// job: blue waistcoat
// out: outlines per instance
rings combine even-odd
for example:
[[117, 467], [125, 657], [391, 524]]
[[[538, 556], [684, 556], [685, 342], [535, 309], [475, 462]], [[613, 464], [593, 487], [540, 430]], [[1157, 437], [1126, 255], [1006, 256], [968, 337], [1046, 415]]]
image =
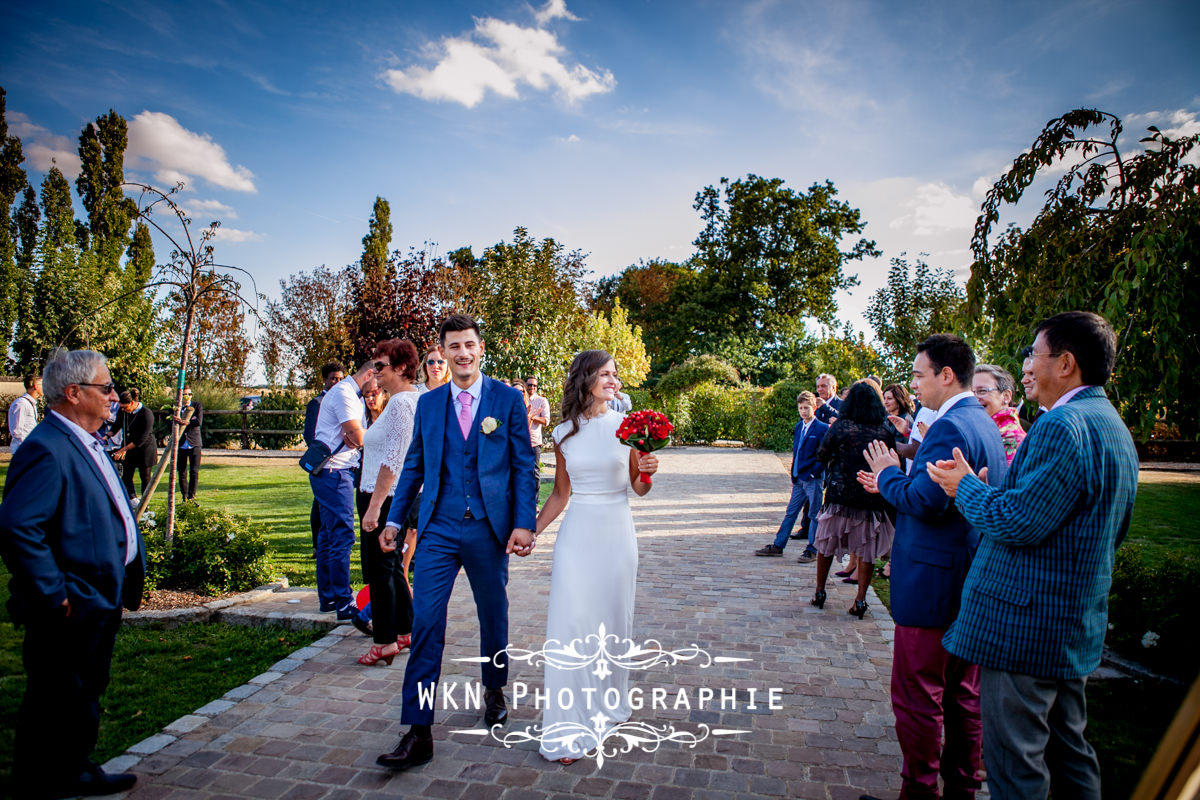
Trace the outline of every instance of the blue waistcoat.
[[434, 516], [454, 520], [462, 520], [468, 508], [476, 519], [485, 518], [478, 467], [479, 429], [477, 422], [472, 423], [467, 439], [463, 439], [452, 399], [447, 405], [447, 417], [444, 429], [444, 444], [439, 491]]

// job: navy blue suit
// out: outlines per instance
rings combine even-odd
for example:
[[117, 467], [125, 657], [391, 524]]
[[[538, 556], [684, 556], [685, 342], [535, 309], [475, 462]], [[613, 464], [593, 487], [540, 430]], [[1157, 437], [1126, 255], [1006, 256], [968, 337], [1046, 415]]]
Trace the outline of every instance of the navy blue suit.
[[979, 772], [982, 735], [978, 666], [950, 655], [942, 645], [942, 635], [959, 613], [963, 584], [980, 537], [941, 488], [928, 475], [926, 463], [953, 459], [953, 450], [958, 447], [976, 472], [987, 466], [989, 482], [999, 485], [1007, 470], [1007, 459], [997, 425], [973, 396], [958, 400], [931, 425], [915, 456], [911, 477], [898, 468], [887, 468], [876, 476], [881, 495], [897, 509], [896, 531], [892, 549], [891, 592], [893, 618], [896, 622], [891, 692], [897, 735], [903, 756], [902, 797], [937, 797], [939, 774], [945, 784], [945, 797], [970, 797], [980, 788]]
[[[387, 524], [403, 530], [407, 509], [423, 486], [418, 514], [418, 541], [415, 559], [412, 647], [404, 678], [402, 724], [427, 725], [433, 723], [434, 707], [419, 701], [439, 680], [445, 636], [447, 606], [460, 568], [466, 571], [474, 595], [480, 627], [480, 656], [492, 659], [507, 646], [507, 543], [514, 528], [535, 529], [537, 494], [533, 452], [529, 445], [527, 414], [520, 393], [496, 380], [481, 375], [483, 384], [474, 420], [465, 441], [456, 418], [451, 392], [461, 391], [451, 382], [424, 394], [418, 399], [413, 438], [397, 483]], [[507, 681], [507, 662], [503, 658], [498, 666], [493, 660], [481, 665], [485, 688], [501, 688]], [[482, 422], [490, 416], [501, 424], [489, 434], [482, 433]]]
[[790, 472], [793, 488], [785, 514], [773, 544], [781, 550], [785, 547], [806, 501], [809, 507], [808, 545], [812, 548], [815, 536], [817, 515], [822, 501], [822, 484], [824, 465], [817, 456], [818, 451], [829, 425], [814, 418], [802, 440], [804, 421], [797, 422], [793, 436], [793, 458]]
[[[11, 575], [8, 609], [14, 623], [25, 626], [23, 658], [28, 681], [18, 720], [14, 762], [14, 781], [30, 797], [47, 791], [55, 780], [70, 781], [82, 773], [96, 741], [99, 719], [99, 699], [108, 684], [112, 650], [122, 605], [135, 609], [140, 603], [144, 574], [144, 546], [138, 538], [138, 556], [126, 567], [127, 542], [124, 522], [116, 503], [126, 499], [111, 496], [101, 470], [69, 427], [50, 412], [24, 441], [10, 464], [0, 511], [0, 554]], [[70, 603], [70, 617], [62, 604], [65, 599]]]
[[[793, 460], [791, 472], [792, 482], [819, 478], [823, 476], [824, 465], [817, 456], [818, 450], [829, 425], [814, 418], [803, 440], [800, 439], [804, 426], [803, 421], [797, 423], [794, 429], [793, 440]], [[810, 511], [811, 515], [815, 517], [815, 512]]]

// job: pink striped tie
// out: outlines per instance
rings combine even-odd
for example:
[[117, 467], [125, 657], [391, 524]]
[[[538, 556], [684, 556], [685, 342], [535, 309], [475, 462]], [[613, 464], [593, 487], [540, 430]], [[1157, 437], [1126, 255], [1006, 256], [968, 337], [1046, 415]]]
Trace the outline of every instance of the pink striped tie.
[[458, 416], [458, 422], [464, 439], [469, 438], [469, 433], [471, 422], [471, 414], [472, 396], [466, 391], [462, 391], [459, 395], [460, 408]]

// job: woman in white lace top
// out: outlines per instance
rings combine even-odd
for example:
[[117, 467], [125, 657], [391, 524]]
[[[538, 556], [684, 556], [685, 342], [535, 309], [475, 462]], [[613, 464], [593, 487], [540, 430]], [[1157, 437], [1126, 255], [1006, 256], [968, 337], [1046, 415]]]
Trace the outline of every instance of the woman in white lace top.
[[377, 363], [377, 382], [392, 396], [383, 412], [368, 428], [363, 437], [361, 491], [371, 495], [362, 518], [361, 554], [364, 577], [368, 584], [371, 598], [373, 647], [357, 661], [362, 664], [371, 665], [381, 661], [389, 665], [398, 653], [409, 646], [411, 640], [412, 612], [411, 594], [407, 581], [407, 566], [411, 559], [412, 547], [408, 541], [402, 550], [385, 553], [381, 551], [376, 533], [380, 520], [387, 518], [397, 475], [401, 470], [413, 433], [417, 394], [415, 384], [418, 356], [415, 346], [407, 340], [391, 339], [379, 343], [372, 357]]

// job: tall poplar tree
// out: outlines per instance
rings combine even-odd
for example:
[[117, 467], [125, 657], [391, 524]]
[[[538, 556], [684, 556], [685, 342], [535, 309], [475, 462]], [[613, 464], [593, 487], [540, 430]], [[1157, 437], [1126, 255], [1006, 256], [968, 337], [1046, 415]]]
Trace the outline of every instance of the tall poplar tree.
[[393, 277], [388, 274], [388, 254], [393, 232], [393, 228], [390, 222], [390, 207], [387, 199], [377, 196], [375, 200], [367, 234], [362, 241], [363, 245], [362, 266], [364, 279], [368, 280], [375, 276]]
[[116, 269], [129, 244], [129, 231], [137, 210], [136, 202], [124, 195], [123, 159], [128, 140], [126, 120], [111, 110], [83, 128], [79, 138], [80, 173], [76, 181], [76, 187], [88, 217], [87, 225], [90, 236], [90, 244], [104, 269]]
[[6, 118], [6, 92], [0, 86], [0, 370], [8, 359], [8, 348], [16, 318], [20, 288], [19, 273], [17, 269], [17, 227], [11, 217], [11, 209], [18, 195], [27, 184], [26, 176], [20, 165], [24, 159], [20, 139], [14, 136], [9, 136]]

